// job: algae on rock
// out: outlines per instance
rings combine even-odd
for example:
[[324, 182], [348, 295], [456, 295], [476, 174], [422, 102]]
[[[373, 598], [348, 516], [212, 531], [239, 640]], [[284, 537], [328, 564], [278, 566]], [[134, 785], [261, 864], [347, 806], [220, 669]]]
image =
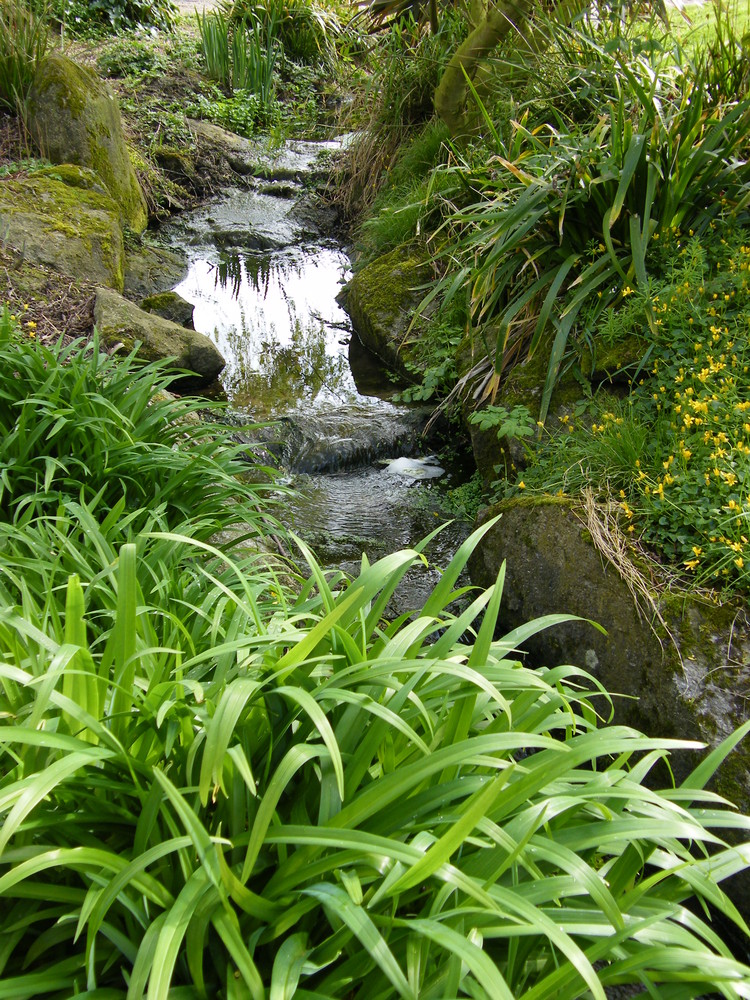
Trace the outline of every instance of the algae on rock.
[[0, 183], [0, 232], [4, 241], [17, 249], [25, 261], [48, 266], [64, 274], [89, 280], [122, 291], [124, 279], [124, 254], [123, 235], [119, 222], [117, 207], [110, 196], [85, 187], [72, 187], [60, 180], [37, 174]]
[[[597, 678], [614, 697], [614, 719], [617, 724], [631, 725], [650, 735], [700, 740], [713, 747], [750, 716], [750, 707], [744, 695], [750, 681], [750, 625], [739, 609], [717, 609], [692, 593], [659, 604], [659, 618], [637, 605], [633, 592], [613, 562], [593, 543], [591, 530], [571, 499], [533, 496], [504, 501], [480, 513], [479, 524], [501, 514], [468, 562], [473, 583], [485, 588], [494, 582], [503, 560], [507, 564], [500, 619], [507, 630], [547, 614], [564, 613], [580, 616], [581, 620], [557, 625], [524, 644], [533, 665], [579, 664]], [[734, 755], [741, 765], [719, 773], [716, 786], [744, 812], [750, 811], [750, 746], [739, 746]], [[671, 760], [676, 779], [684, 778], [696, 761], [676, 753]], [[606, 635], [594, 628], [591, 620], [606, 628]], [[732, 683], [720, 683], [731, 675]]]
[[146, 202], [131, 161], [123, 133], [119, 109], [114, 93], [93, 71], [80, 66], [59, 52], [53, 52], [40, 63], [30, 91], [27, 106], [28, 127], [40, 151], [55, 164], [74, 164], [92, 169], [117, 204], [121, 221], [135, 231], [140, 232], [145, 228], [148, 218]]
[[432, 276], [428, 261], [416, 254], [405, 255], [403, 249], [399, 248], [380, 257], [366, 266], [349, 281], [341, 296], [342, 303], [352, 321], [356, 333], [364, 345], [386, 364], [402, 374], [413, 375], [417, 355], [408, 339], [408, 332], [417, 307], [423, 296], [423, 291], [417, 290]]
[[96, 293], [94, 312], [95, 323], [103, 343], [110, 347], [118, 345], [129, 351], [139, 344], [138, 355], [145, 361], [172, 358], [175, 369], [193, 374], [183, 380], [186, 388], [193, 388], [210, 383], [226, 365], [224, 359], [209, 337], [142, 310], [134, 304], [111, 290], [100, 288]]

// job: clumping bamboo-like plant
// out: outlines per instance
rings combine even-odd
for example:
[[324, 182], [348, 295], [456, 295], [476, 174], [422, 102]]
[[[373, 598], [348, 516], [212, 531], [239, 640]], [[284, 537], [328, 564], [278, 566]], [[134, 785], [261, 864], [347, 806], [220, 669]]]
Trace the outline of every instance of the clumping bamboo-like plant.
[[[212, 539], [211, 486], [188, 483], [200, 510], [194, 517], [169, 501], [138, 507], [136, 494], [112, 496], [101, 450], [79, 464], [52, 461], [49, 484], [35, 497], [25, 470], [14, 514], [0, 523], [0, 1000], [140, 1000], [330, 998], [604, 998], [606, 986], [633, 982], [659, 997], [750, 996], [750, 970], [734, 957], [711, 921], [708, 906], [750, 935], [719, 883], [750, 865], [749, 821], [704, 787], [750, 724], [712, 751], [679, 787], [655, 788], [654, 770], [674, 750], [698, 746], [608, 724], [612, 699], [586, 673], [570, 665], [528, 670], [514, 652], [530, 636], [569, 618], [555, 614], [494, 638], [504, 574], [483, 594], [457, 585], [467, 559], [492, 522], [463, 543], [419, 612], [388, 622], [383, 615], [404, 573], [424, 560], [424, 545], [363, 564], [356, 579], [322, 570], [304, 543], [297, 542], [306, 572], [278, 566], [256, 543], [262, 530], [259, 486], [236, 487], [229, 524], [249, 523], [257, 549], [243, 558]], [[15, 358], [15, 380], [46, 373], [35, 399], [57, 399], [58, 432], [38, 435], [29, 451], [9, 432], [20, 470], [36, 469], [67, 439], [69, 371], [80, 381], [84, 417], [117, 442], [121, 431], [138, 441], [146, 470], [162, 455], [148, 440], [136, 401], [142, 389], [131, 357], [119, 362], [78, 346], [67, 351], [65, 372], [55, 367], [55, 354], [15, 340], [2, 348]], [[0, 381], [0, 405], [26, 419], [19, 386]], [[173, 445], [204, 472], [199, 444], [187, 434]], [[235, 458], [217, 446], [214, 470], [229, 477]], [[121, 375], [131, 381], [133, 395], [107, 396]], [[90, 475], [99, 476], [93, 497], [83, 487]], [[102, 365], [96, 395], [90, 365]], [[153, 430], [161, 441], [166, 426], [155, 416]], [[185, 410], [172, 400], [171, 418]]]
[[[606, 985], [635, 982], [656, 996], [692, 997], [716, 988], [726, 997], [747, 997], [750, 971], [735, 960], [708, 918], [685, 905], [696, 896], [748, 931], [718, 883], [750, 862], [749, 847], [727, 847], [722, 830], [746, 831], [749, 824], [704, 784], [744, 731], [710, 754], [680, 787], [648, 789], [644, 780], [680, 741], [650, 739], [630, 729], [599, 724], [610, 699], [575, 667], [528, 670], [512, 654], [525, 637], [566, 618], [555, 615], [493, 640], [503, 580], [452, 616], [456, 579], [481, 531], [462, 546], [417, 617], [388, 624], [381, 619], [389, 597], [420, 551], [399, 552], [369, 566], [353, 581], [325, 575], [302, 545], [311, 575], [291, 597], [258, 561], [233, 563], [206, 542], [155, 530], [112, 552], [96, 544], [86, 549], [86, 575], [71, 573], [64, 589], [31, 595], [20, 572], [4, 573], [0, 585], [0, 749], [0, 898], [0, 997], [162, 998], [175, 997], [514, 997], [603, 997]], [[6, 530], [1, 545], [15, 551], [21, 542]], [[86, 608], [90, 590], [96, 594], [96, 616]]]
[[22, 107], [36, 72], [37, 66], [45, 54], [48, 44], [48, 28], [44, 6], [39, 7], [21, 0], [0, 0], [0, 109], [8, 109], [15, 112]]

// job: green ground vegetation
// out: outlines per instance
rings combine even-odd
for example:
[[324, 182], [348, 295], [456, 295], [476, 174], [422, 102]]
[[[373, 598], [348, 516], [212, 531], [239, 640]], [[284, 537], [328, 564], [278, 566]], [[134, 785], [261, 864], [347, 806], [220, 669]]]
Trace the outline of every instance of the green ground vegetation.
[[[749, 498], [746, 481], [744, 401], [747, 395], [747, 327], [746, 248], [750, 240], [750, 173], [747, 9], [716, 4], [671, 15], [669, 26], [656, 17], [644, 20], [616, 8], [605, 14], [532, 18], [523, 36], [504, 39], [469, 80], [469, 127], [458, 136], [432, 116], [404, 135], [359, 226], [360, 265], [400, 245], [438, 259], [440, 274], [421, 305], [430, 322], [417, 324], [426, 395], [460, 389], [473, 406], [528, 407], [528, 425], [543, 424], [535, 439], [523, 438], [529, 466], [517, 474], [499, 458], [497, 496], [520, 489], [576, 493], [592, 487], [601, 501], [620, 506], [623, 530], [692, 583], [748, 590]], [[528, 361], [539, 374], [533, 397], [502, 397], [512, 367]], [[410, 51], [418, 65], [425, 38], [441, 39], [421, 31]], [[448, 63], [460, 34], [447, 39], [442, 64]], [[500, 411], [495, 424], [501, 438], [509, 436]]]
[[387, 622], [382, 613], [405, 571], [423, 558], [420, 547], [363, 563], [355, 579], [322, 570], [301, 542], [296, 564], [274, 553], [273, 481], [217, 427], [194, 420], [199, 401], [169, 397], [166, 368], [101, 354], [96, 343], [47, 348], [5, 311], [0, 313], [0, 775], [0, 995], [18, 1000], [218, 998], [473, 997], [605, 999], [605, 986], [636, 982], [657, 996], [693, 997], [717, 988], [727, 997], [745, 997], [750, 970], [735, 959], [695, 899], [707, 901], [746, 936], [749, 929], [718, 884], [750, 864], [747, 847], [728, 847], [723, 838], [750, 826], [704, 785], [750, 725], [706, 758], [680, 787], [654, 788], [649, 774], [679, 743], [608, 725], [610, 697], [574, 666], [529, 671], [512, 654], [523, 637], [566, 619], [555, 615], [497, 639], [494, 634], [504, 577], [452, 613], [461, 570], [484, 528], [462, 545], [418, 615]]
[[[513, 653], [526, 637], [566, 620], [556, 615], [495, 635], [504, 574], [484, 593], [468, 592], [458, 581], [481, 530], [461, 546], [422, 608], [393, 622], [383, 615], [406, 570], [424, 560], [423, 546], [362, 563], [354, 579], [322, 569], [305, 545], [282, 533], [272, 514], [283, 494], [246, 444], [235, 446], [202, 401], [171, 397], [166, 368], [103, 353], [94, 342], [39, 343], [37, 323], [22, 310], [0, 315], [0, 997], [108, 1000], [339, 998], [605, 998], [605, 987], [633, 983], [656, 997], [747, 996], [750, 970], [731, 953], [711, 914], [719, 913], [747, 940], [750, 931], [720, 883], [750, 866], [746, 819], [705, 787], [750, 724], [703, 759], [681, 785], [660, 787], [660, 765], [679, 744], [611, 725], [611, 697], [577, 667], [527, 669]], [[335, 34], [336, 65], [308, 24], [295, 54], [280, 27], [273, 88], [311, 90], [357, 63], [368, 71], [367, 96], [354, 112], [375, 125], [354, 152], [344, 204], [399, 212], [388, 178], [419, 210], [397, 240], [370, 228], [370, 250], [408, 241], [441, 250], [442, 283], [431, 298], [450, 303], [439, 329], [444, 380], [458, 377], [445, 362], [452, 327], [483, 345], [491, 388], [507, 365], [504, 323], [519, 359], [530, 349], [542, 313], [559, 336], [560, 366], [572, 363], [584, 380], [583, 347], [641, 337], [645, 361], [631, 373], [633, 402], [591, 417], [590, 441], [652, 421], [674, 460], [645, 451], [632, 477], [644, 510], [631, 501], [639, 527], [691, 466], [710, 479], [710, 504], [726, 500], [728, 521], [716, 527], [716, 546], [732, 549], [705, 571], [736, 573], [735, 506], [745, 502], [728, 446], [744, 455], [742, 308], [746, 256], [741, 194], [733, 188], [713, 212], [714, 193], [726, 179], [717, 139], [725, 115], [734, 156], [739, 154], [737, 97], [699, 106], [695, 136], [712, 143], [685, 168], [710, 196], [704, 205], [686, 181], [688, 216], [655, 226], [617, 220], [671, 202], [640, 161], [653, 93], [619, 94], [618, 50], [581, 48], [576, 86], [560, 91], [566, 63], [543, 52], [522, 79], [528, 107], [516, 103], [508, 54], [480, 96], [485, 135], [451, 142], [432, 123], [430, 95], [468, 26], [461, 14], [441, 18], [437, 32], [400, 20], [377, 39]], [[103, 50], [145, 157], [184, 134], [185, 94], [243, 104], [245, 91], [209, 79], [197, 25], [179, 35], [116, 37]], [[520, 173], [544, 191], [526, 232], [508, 226], [517, 263], [539, 247], [539, 268], [558, 268], [535, 289], [530, 272], [493, 303], [484, 280], [487, 209], [505, 212]], [[565, 122], [580, 131], [566, 146], [585, 186], [608, 191], [620, 213], [602, 211], [583, 261], [542, 255], [551, 212], [565, 229], [559, 190], [568, 180], [554, 146]], [[592, 148], [604, 79], [610, 124], [623, 107], [621, 156]], [[610, 269], [566, 329], [564, 311], [597, 268]], [[503, 411], [498, 397], [498, 426], [526, 426], [515, 403]], [[263, 21], [265, 9], [244, 5], [230, 24]], [[652, 141], [677, 144], [668, 114]], [[658, 100], [684, 100], [676, 74]], [[559, 34], [556, 44], [575, 54], [580, 36]], [[563, 124], [552, 114], [561, 93], [569, 99]], [[642, 420], [625, 422], [628, 407], [644, 406]]]

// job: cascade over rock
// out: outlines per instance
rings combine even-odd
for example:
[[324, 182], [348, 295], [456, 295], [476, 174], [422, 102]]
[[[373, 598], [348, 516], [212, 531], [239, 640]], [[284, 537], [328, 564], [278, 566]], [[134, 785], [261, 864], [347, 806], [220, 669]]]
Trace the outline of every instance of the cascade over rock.
[[29, 95], [27, 108], [28, 126], [35, 142], [42, 153], [55, 164], [74, 164], [92, 169], [117, 204], [121, 221], [139, 233], [146, 227], [148, 215], [145, 199], [130, 159], [123, 133], [119, 109], [114, 93], [93, 71], [80, 66], [58, 52], [53, 52], [41, 62]]
[[[485, 588], [494, 583], [503, 560], [507, 563], [501, 611], [501, 627], [510, 629], [547, 614], [568, 613], [596, 622], [607, 630], [606, 636], [585, 620], [556, 625], [523, 644], [532, 665], [577, 664], [589, 671], [609, 692], [626, 696], [614, 698], [614, 723], [635, 726], [650, 735], [702, 741], [712, 747], [736, 730], [750, 715], [745, 695], [750, 679], [750, 629], [744, 615], [735, 606], [717, 607], [688, 594], [659, 602], [660, 620], [643, 600], [640, 613], [629, 585], [605, 552], [594, 544], [592, 533], [573, 502], [559, 498], [525, 497], [496, 504], [480, 514], [480, 524], [498, 514], [502, 515], [472, 555], [469, 566], [473, 583]], [[750, 810], [750, 745], [740, 743], [718, 774], [717, 789], [746, 813]], [[676, 752], [670, 761], [678, 782], [697, 764], [696, 755]]]
[[63, 274], [87, 279], [117, 290], [122, 290], [124, 278], [124, 259], [123, 234], [119, 223], [117, 207], [110, 195], [84, 185], [91, 180], [90, 174], [71, 167], [66, 178], [81, 181], [73, 186], [54, 177], [37, 174], [0, 183], [0, 235], [4, 242], [14, 247], [25, 262], [48, 266]]
[[146, 361], [174, 358], [174, 367], [194, 374], [195, 378], [187, 380], [189, 389], [210, 383], [225, 366], [224, 359], [210, 338], [193, 330], [189, 330], [157, 315], [146, 312], [120, 295], [108, 289], [101, 288], [97, 290], [94, 310], [95, 323], [103, 342], [109, 346], [121, 344], [125, 350], [131, 351], [140, 341], [139, 357]]

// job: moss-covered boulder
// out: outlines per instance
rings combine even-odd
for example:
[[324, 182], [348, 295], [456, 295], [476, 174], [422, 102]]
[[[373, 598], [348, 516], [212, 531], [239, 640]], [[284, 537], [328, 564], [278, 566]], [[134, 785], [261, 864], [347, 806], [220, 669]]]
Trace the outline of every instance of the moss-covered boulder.
[[94, 320], [102, 341], [108, 346], [122, 345], [123, 349], [130, 351], [140, 342], [139, 356], [148, 361], [170, 358], [174, 359], [174, 368], [192, 373], [183, 381], [186, 387], [194, 388], [205, 385], [213, 381], [225, 365], [224, 359], [210, 338], [193, 330], [189, 330], [161, 317], [144, 311], [133, 303], [108, 289], [97, 289], [94, 311]]
[[41, 62], [29, 95], [27, 109], [27, 123], [33, 138], [40, 151], [55, 164], [71, 163], [92, 169], [117, 204], [122, 222], [137, 232], [144, 230], [148, 219], [145, 199], [130, 159], [123, 133], [118, 104], [112, 90], [92, 71], [82, 67], [58, 52], [53, 52]]
[[[470, 570], [473, 582], [484, 588], [494, 582], [502, 562], [507, 561], [501, 613], [502, 627], [509, 629], [550, 613], [568, 613], [597, 622], [607, 630], [605, 635], [586, 621], [558, 624], [523, 644], [533, 665], [576, 664], [588, 670], [611, 692], [627, 696], [615, 699], [615, 722], [635, 727], [651, 735], [701, 741], [713, 747], [750, 716], [746, 693], [750, 685], [750, 630], [744, 611], [736, 606], [716, 607], [687, 594], [659, 604], [658, 616], [647, 599], [634, 600], [633, 571], [623, 576], [615, 564], [619, 557], [594, 520], [569, 501], [556, 498], [523, 498], [496, 505], [479, 516], [482, 524], [498, 513], [502, 515], [471, 557]], [[717, 789], [750, 814], [750, 744], [739, 746], [718, 777]], [[697, 763], [695, 754], [675, 753], [671, 762], [678, 781]]]
[[405, 254], [403, 250], [398, 249], [380, 257], [360, 270], [347, 284], [340, 298], [362, 343], [388, 366], [405, 374], [413, 374], [418, 364], [418, 352], [415, 348], [416, 333], [410, 334], [410, 326], [417, 307], [424, 295], [424, 291], [418, 289], [430, 278], [431, 270], [428, 261], [416, 254]]
[[48, 266], [63, 274], [81, 278], [119, 290], [123, 289], [124, 273], [124, 247], [117, 207], [110, 196], [84, 187], [75, 187], [49, 176], [35, 175], [24, 178], [0, 181], [0, 234], [5, 242], [18, 250], [23, 260]]
[[190, 330], [194, 329], [194, 305], [174, 291], [164, 291], [144, 298], [140, 304], [140, 308], [146, 312], [154, 314], [177, 324]]

